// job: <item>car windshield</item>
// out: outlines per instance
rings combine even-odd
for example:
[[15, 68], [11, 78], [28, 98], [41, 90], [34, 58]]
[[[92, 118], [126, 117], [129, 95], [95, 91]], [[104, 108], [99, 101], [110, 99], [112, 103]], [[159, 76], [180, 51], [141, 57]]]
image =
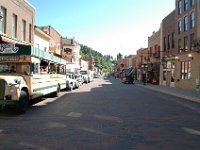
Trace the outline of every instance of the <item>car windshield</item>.
[[87, 74], [87, 71], [80, 71], [81, 74]]

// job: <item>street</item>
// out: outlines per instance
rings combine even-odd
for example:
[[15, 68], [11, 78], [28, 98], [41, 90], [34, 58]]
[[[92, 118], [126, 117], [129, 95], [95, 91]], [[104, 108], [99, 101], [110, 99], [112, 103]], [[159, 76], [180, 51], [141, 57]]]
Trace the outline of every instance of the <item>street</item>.
[[141, 85], [123, 84], [119, 79], [111, 78], [96, 78], [92, 83], [85, 84], [78, 89], [76, 89], [71, 92], [62, 91], [58, 98], [46, 98], [39, 102], [32, 104], [26, 113], [21, 115], [16, 115], [12, 110], [8, 109], [0, 111], [0, 149], [5, 150], [20, 150], [24, 149], [45, 150], [133, 150], [200, 150], [200, 104], [192, 102], [176, 97], [156, 92], [145, 88]]

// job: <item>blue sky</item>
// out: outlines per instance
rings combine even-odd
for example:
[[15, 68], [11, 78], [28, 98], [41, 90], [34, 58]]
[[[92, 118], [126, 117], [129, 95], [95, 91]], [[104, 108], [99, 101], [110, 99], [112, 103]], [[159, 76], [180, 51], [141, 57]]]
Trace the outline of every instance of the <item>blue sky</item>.
[[170, 12], [174, 10], [175, 6], [175, 0], [56, 0], [28, 0], [30, 4], [32, 4], [36, 8], [35, 25], [50, 25], [54, 27], [63, 37], [73, 38], [80, 43], [86, 45], [103, 54], [104, 55], [111, 55], [116, 57], [119, 52], [124, 55], [135, 54], [138, 49], [142, 47], [148, 47], [148, 36], [151, 36], [153, 31], [158, 31], [163, 18], [165, 18]]

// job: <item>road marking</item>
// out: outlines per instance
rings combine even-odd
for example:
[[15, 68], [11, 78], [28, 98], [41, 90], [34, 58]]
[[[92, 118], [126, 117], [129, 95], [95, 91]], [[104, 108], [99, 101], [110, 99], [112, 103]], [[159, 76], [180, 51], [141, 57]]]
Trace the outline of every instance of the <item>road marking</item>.
[[49, 150], [49, 149], [41, 146], [35, 145], [31, 143], [20, 142], [19, 145], [25, 147], [27, 149], [34, 149], [45, 150]]
[[65, 124], [57, 122], [48, 122], [48, 124], [47, 122], [45, 126], [48, 128], [65, 128], [67, 126]]
[[67, 114], [68, 117], [73, 117], [77, 118], [82, 116], [82, 113], [73, 112], [69, 112], [71, 113]]
[[4, 135], [3, 134], [3, 131], [5, 130], [1, 129], [0, 130], [0, 136]]
[[112, 116], [109, 116], [105, 115], [107, 116], [103, 115], [94, 114], [93, 117], [99, 119], [110, 121], [114, 121], [119, 123], [123, 121], [120, 119], [120, 118]]
[[107, 134], [101, 131], [89, 128], [83, 127], [82, 126], [81, 130], [86, 131], [88, 132], [97, 134], [102, 135], [107, 135]]
[[187, 128], [183, 127], [182, 129], [186, 132], [190, 134], [196, 135], [200, 136], [200, 131], [199, 130], [195, 130], [190, 128]]

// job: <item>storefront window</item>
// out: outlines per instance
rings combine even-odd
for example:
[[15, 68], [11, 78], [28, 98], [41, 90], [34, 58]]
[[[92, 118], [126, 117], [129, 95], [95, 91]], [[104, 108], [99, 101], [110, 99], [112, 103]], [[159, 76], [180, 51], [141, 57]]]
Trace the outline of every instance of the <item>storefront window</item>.
[[172, 62], [172, 69], [175, 69], [175, 64], [176, 63]]
[[191, 79], [191, 61], [188, 61], [188, 79]]
[[185, 62], [181, 62], [181, 79], [184, 80], [191, 79], [191, 61], [183, 61]]

